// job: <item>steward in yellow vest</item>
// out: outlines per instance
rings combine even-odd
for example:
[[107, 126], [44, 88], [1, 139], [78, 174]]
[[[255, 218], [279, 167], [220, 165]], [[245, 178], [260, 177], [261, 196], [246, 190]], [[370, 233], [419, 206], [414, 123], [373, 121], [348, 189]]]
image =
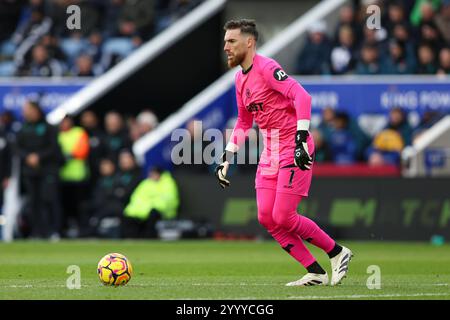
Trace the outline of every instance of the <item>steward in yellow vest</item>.
[[66, 160], [60, 171], [60, 177], [62, 181], [78, 182], [86, 180], [89, 176], [87, 159], [89, 154], [89, 137], [86, 131], [82, 128], [73, 125], [73, 120], [67, 117], [66, 117], [61, 125], [61, 130], [59, 134], [58, 139], [60, 145], [64, 156]]
[[162, 219], [166, 220], [175, 218], [177, 214], [177, 210], [179, 205], [179, 197], [178, 188], [176, 183], [170, 172], [155, 168], [150, 171], [148, 178], [141, 182], [133, 192], [129, 202], [124, 211], [123, 232], [124, 237], [147, 237], [151, 238], [156, 236], [156, 229], [155, 231], [156, 222]]
[[62, 204], [64, 216], [63, 219], [63, 232], [65, 237], [74, 238], [88, 234], [88, 219], [84, 213], [86, 208], [90, 190], [89, 181], [88, 156], [89, 156], [89, 138], [87, 133], [83, 128], [75, 126], [73, 120], [69, 117], [65, 117], [60, 124], [60, 131], [58, 136], [58, 140], [62, 154], [64, 158], [64, 163], [59, 172], [61, 182]]

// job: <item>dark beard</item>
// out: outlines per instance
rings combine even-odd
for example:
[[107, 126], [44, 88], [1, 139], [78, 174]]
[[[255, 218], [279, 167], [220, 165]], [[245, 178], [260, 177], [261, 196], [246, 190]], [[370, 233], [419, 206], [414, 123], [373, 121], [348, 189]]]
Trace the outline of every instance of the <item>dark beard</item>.
[[231, 68], [235, 67], [241, 64], [245, 57], [245, 54], [242, 54], [238, 56], [233, 57], [235, 58], [230, 61], [231, 60], [227, 60], [228, 67]]

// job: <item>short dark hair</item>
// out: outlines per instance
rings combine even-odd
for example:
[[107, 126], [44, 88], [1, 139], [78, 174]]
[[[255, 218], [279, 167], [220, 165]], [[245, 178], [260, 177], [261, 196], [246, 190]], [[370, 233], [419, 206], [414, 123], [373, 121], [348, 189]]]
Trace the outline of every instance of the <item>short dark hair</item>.
[[34, 109], [40, 114], [40, 118], [44, 118], [45, 116], [45, 114], [43, 110], [38, 101], [30, 99], [29, 99], [25, 102], [27, 102], [29, 106], [30, 106]]
[[251, 35], [255, 38], [255, 41], [257, 41], [259, 36], [258, 32], [256, 28], [256, 24], [255, 20], [247, 19], [240, 19], [238, 20], [231, 20], [226, 22], [224, 26], [224, 31], [229, 30], [240, 29], [241, 33], [245, 33]]

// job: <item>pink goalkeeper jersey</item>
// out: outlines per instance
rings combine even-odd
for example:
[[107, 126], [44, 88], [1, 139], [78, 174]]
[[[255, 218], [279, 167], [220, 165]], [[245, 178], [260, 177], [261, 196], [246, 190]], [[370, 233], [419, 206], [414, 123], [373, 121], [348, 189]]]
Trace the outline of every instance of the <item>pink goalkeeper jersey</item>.
[[[259, 55], [255, 55], [252, 66], [244, 74], [242, 70], [236, 73], [235, 81], [238, 110], [238, 118], [226, 149], [234, 152], [245, 140], [246, 134], [252, 126], [254, 120], [259, 127], [264, 139], [265, 147], [261, 155], [259, 165], [270, 168], [265, 174], [275, 174], [280, 166], [292, 165], [295, 146], [295, 136], [298, 120], [310, 120], [311, 112], [311, 97], [298, 82], [287, 75], [275, 60]], [[307, 141], [310, 155], [314, 150], [313, 141], [310, 134]]]

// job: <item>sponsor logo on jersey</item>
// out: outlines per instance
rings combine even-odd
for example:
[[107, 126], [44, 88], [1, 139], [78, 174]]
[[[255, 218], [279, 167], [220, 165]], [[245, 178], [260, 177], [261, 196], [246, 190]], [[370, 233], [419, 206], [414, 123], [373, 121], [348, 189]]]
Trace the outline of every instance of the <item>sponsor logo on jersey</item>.
[[246, 106], [246, 108], [249, 112], [253, 112], [264, 111], [263, 108], [263, 104], [262, 102], [258, 103], [253, 102]]
[[276, 68], [274, 71], [273, 75], [276, 80], [279, 81], [283, 81], [287, 79], [288, 77], [288, 76], [285, 71], [280, 68]]

